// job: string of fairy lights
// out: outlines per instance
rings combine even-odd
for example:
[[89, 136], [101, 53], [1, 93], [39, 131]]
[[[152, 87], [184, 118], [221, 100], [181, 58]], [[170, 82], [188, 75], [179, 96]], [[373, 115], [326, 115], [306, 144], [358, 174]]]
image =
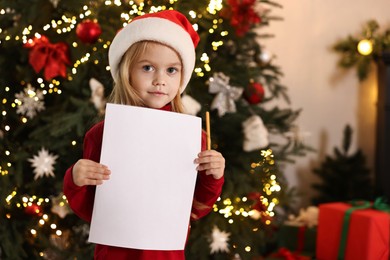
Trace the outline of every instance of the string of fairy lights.
[[[34, 25], [29, 25], [21, 30], [19, 35], [8, 35], [8, 31], [0, 27], [0, 45], [10, 41], [19, 41], [25, 44], [32, 41], [32, 38], [41, 36], [40, 32], [52, 30], [59, 34], [64, 34], [71, 33], [77, 26], [78, 22], [91, 16], [94, 12], [93, 7], [84, 5], [79, 15], [69, 17], [63, 14], [60, 20], [54, 20], [40, 28], [35, 28]], [[265, 150], [260, 152], [262, 160], [251, 165], [253, 171], [258, 167], [262, 168], [264, 174], [269, 175], [269, 180], [264, 186], [262, 191], [266, 196], [261, 195], [258, 199], [267, 208], [262, 214], [272, 217], [274, 216], [274, 208], [279, 202], [276, 196], [272, 196], [281, 189], [275, 174], [272, 174], [272, 166], [274, 162], [272, 150]], [[213, 208], [214, 212], [221, 214], [230, 224], [234, 223], [234, 216], [239, 217], [245, 217], [258, 218], [256, 210], [236, 204], [249, 201], [247, 197], [236, 198], [231, 198], [219, 199]], [[112, 42], [99, 38], [97, 42], [91, 50], [92, 52], [87, 52], [74, 62], [67, 75], [66, 80], [72, 81], [78, 72], [78, 68], [95, 57], [93, 52], [106, 51]], [[103, 5], [110, 6], [120, 6], [125, 4], [131, 7], [127, 13], [121, 13], [120, 17], [123, 21], [123, 26], [126, 26], [131, 19], [137, 15], [141, 15], [145, 13], [145, 5], [142, 0], [125, 2], [117, 0], [110, 1], [106, 0]], [[50, 203], [51, 198], [39, 198], [34, 195], [30, 196], [23, 196], [20, 201], [14, 201], [17, 196], [17, 191], [15, 188], [6, 198], [5, 202], [9, 207], [12, 204], [19, 208], [25, 208], [35, 204], [39, 206]], [[64, 91], [61, 87], [61, 81], [53, 79], [48, 82], [39, 76], [33, 84], [37, 85], [44, 95], [53, 94], [61, 95]], [[49, 215], [42, 212], [35, 212], [39, 216], [36, 227], [31, 228], [30, 233], [34, 236], [38, 235], [38, 228], [48, 225], [58, 237], [64, 232], [50, 219]], [[223, 37], [227, 36], [228, 32], [219, 29], [224, 20], [220, 18], [214, 18], [211, 26], [208, 30], [209, 34], [218, 33], [221, 35], [221, 40], [211, 42], [212, 51], [217, 51], [224, 43]], [[203, 77], [205, 73], [212, 70], [210, 63], [209, 54], [203, 52], [200, 56], [201, 65], [194, 69], [195, 74], [199, 77]], [[212, 15], [216, 15], [223, 8], [222, 0], [210, 0], [207, 8], [207, 12]], [[21, 101], [17, 99], [9, 100], [4, 97], [1, 101], [4, 106], [8, 106], [11, 109], [16, 109]], [[202, 18], [202, 14], [191, 11], [187, 14], [193, 19], [193, 27], [198, 31], [198, 25], [195, 21]], [[3, 176], [10, 174], [9, 170], [12, 166], [12, 162], [6, 162], [6, 167], [0, 166], [0, 174]], [[151, 12], [161, 11], [169, 8], [164, 6], [153, 6], [149, 7]], [[6, 123], [0, 131], [8, 132], [14, 130]], [[3, 122], [7, 122], [6, 117], [9, 112], [5, 110], [1, 112]], [[31, 98], [36, 97], [37, 91], [30, 90], [28, 94]], [[1, 8], [0, 15], [4, 15], [13, 11]], [[66, 207], [66, 199], [64, 195], [60, 202], [60, 206]], [[28, 123], [28, 118], [21, 116], [20, 120], [22, 124]], [[11, 91], [12, 86], [0, 86], [7, 92]], [[80, 43], [74, 42], [70, 44], [72, 48], [78, 48]], [[5, 154], [6, 158], [10, 158], [12, 152], [6, 149]], [[91, 61], [97, 65], [101, 62], [97, 59]], [[179, 0], [170, 0], [170, 5], [175, 3]], [[264, 224], [271, 224], [271, 220], [267, 219]], [[21, 81], [20, 85], [25, 86], [27, 82]], [[6, 218], [11, 219], [11, 215], [7, 213]], [[249, 252], [251, 249], [249, 246], [244, 249]], [[72, 140], [71, 145], [76, 145], [76, 141]], [[43, 207], [35, 209], [40, 211]], [[106, 70], [111, 70], [107, 65]]]

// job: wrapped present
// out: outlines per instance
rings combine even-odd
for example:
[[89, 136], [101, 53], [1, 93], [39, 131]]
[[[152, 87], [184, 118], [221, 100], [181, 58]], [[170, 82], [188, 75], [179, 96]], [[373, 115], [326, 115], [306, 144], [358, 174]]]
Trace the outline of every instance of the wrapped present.
[[315, 255], [316, 249], [316, 241], [317, 231], [316, 227], [299, 226], [295, 225], [285, 224], [280, 227], [278, 235], [278, 247], [286, 248], [291, 251], [299, 253], [302, 253], [306, 255]]
[[292, 252], [286, 248], [280, 248], [278, 251], [271, 254], [267, 257], [264, 259], [269, 260], [311, 260], [312, 258], [313, 257], [302, 255]]
[[354, 260], [358, 259], [371, 260], [389, 260], [390, 230], [390, 217], [389, 213], [371, 208], [365, 205], [361, 206], [356, 206], [346, 203], [337, 202], [335, 203], [326, 203], [319, 206], [319, 222], [317, 232], [316, 256], [318, 260], [333, 260], [337, 259]]
[[281, 227], [278, 233], [278, 246], [281, 248], [285, 248], [299, 254], [301, 253], [305, 255], [311, 256], [315, 256], [316, 240], [316, 236], [317, 232], [316, 227], [318, 223], [318, 207], [311, 206], [305, 209], [300, 209], [298, 216], [290, 215], [288, 219]]

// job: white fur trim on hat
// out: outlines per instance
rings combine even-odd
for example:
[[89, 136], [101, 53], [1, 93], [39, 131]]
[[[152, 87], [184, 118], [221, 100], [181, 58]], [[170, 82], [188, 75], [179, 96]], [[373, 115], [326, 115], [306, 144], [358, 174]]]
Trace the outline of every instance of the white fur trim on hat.
[[146, 40], [158, 42], [169, 46], [178, 52], [181, 58], [183, 65], [183, 76], [181, 88], [181, 93], [184, 91], [192, 75], [195, 64], [195, 51], [194, 44], [190, 36], [186, 30], [177, 24], [164, 18], [150, 17], [147, 18], [134, 20], [121, 30], [115, 37], [111, 44], [109, 51], [109, 63], [113, 79], [116, 81], [118, 76], [118, 67], [123, 55], [128, 49], [134, 43]]

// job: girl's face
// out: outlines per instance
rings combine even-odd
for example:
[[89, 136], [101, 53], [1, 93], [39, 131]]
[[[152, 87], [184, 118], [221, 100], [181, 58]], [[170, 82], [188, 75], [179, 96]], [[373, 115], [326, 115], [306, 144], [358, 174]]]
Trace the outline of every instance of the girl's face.
[[181, 82], [182, 64], [178, 54], [172, 49], [164, 45], [156, 43], [149, 43], [144, 51], [134, 63], [134, 65], [130, 71], [131, 86], [135, 89], [146, 106], [150, 108], [160, 108], [171, 102], [178, 93]]

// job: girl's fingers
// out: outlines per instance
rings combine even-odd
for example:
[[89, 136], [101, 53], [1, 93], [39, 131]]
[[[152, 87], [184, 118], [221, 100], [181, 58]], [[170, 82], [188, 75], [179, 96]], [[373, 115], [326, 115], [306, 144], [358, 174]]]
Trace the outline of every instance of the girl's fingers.
[[73, 171], [73, 178], [75, 182], [75, 184], [79, 186], [88, 185], [99, 185], [103, 183], [103, 180], [108, 180], [111, 173], [107, 166], [98, 163], [90, 160], [82, 159], [75, 164]]
[[206, 170], [219, 169], [224, 167], [224, 165], [220, 162], [213, 162], [211, 163], [202, 163], [198, 165], [197, 170], [202, 171], [202, 170]]

